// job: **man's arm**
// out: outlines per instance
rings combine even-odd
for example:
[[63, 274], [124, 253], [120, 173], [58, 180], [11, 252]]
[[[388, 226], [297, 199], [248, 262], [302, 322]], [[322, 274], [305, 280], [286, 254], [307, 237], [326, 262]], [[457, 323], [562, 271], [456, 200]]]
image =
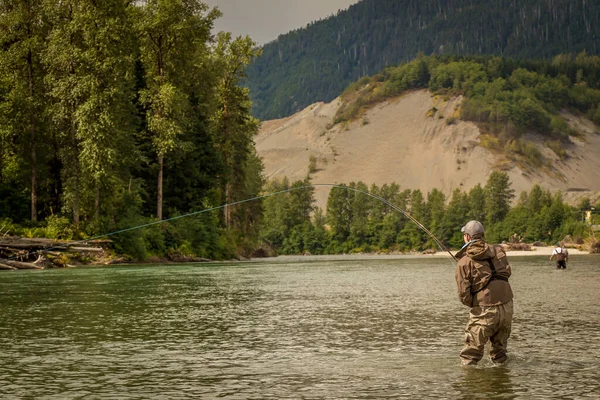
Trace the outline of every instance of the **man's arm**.
[[470, 270], [468, 263], [460, 260], [457, 266], [456, 273], [456, 279], [458, 292], [458, 296], [461, 303], [469, 307], [472, 307], [473, 297], [471, 293]]

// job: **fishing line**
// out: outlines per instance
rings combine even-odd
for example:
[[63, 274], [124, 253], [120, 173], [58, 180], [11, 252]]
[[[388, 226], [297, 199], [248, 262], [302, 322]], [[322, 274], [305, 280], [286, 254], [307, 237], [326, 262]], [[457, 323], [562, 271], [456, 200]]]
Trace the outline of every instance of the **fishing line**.
[[[399, 212], [415, 224], [428, 235], [430, 236], [441, 250], [448, 253], [456, 261], [455, 256], [443, 245], [441, 241], [437, 238], [424, 226], [410, 214], [383, 198], [362, 190], [343, 185], [335, 184], [316, 183], [295, 187], [242, 200], [189, 213], [158, 221], [156, 221], [100, 235], [82, 240], [69, 243], [66, 247], [79, 244], [83, 244], [87, 242], [123, 233], [132, 231], [183, 218], [185, 218], [245, 203], [262, 199], [273, 196], [299, 190], [303, 190], [311, 188], [321, 187], [338, 188], [364, 194], [380, 201], [396, 211]], [[27, 257], [34, 254], [62, 248], [64, 246], [55, 246], [30, 252], [25, 255], [14, 256], [5, 260], [13, 260], [20, 257]]]

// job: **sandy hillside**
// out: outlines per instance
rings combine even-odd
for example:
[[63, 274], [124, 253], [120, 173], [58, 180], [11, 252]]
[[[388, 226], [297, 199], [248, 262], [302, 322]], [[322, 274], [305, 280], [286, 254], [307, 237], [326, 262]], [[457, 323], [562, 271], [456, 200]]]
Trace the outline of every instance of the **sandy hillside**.
[[[501, 166], [507, 171], [517, 194], [536, 183], [553, 191], [562, 190], [571, 202], [583, 195], [597, 199], [600, 193], [600, 136], [591, 122], [567, 114], [563, 116], [585, 136], [566, 149], [570, 157], [563, 162], [550, 150], [543, 146], [539, 147], [546, 158], [553, 160], [554, 170], [547, 173], [534, 173], [522, 170], [517, 166], [479, 146], [480, 130], [472, 123], [460, 121], [448, 125], [447, 119], [456, 115], [462, 98], [445, 101], [423, 90], [409, 93], [395, 100], [383, 103], [368, 111], [363, 118], [346, 126], [337, 125], [328, 129], [340, 104], [339, 98], [329, 104], [317, 103], [288, 118], [264, 122], [258, 135], [255, 139], [257, 151], [263, 159], [266, 177], [282, 179], [285, 175], [292, 181], [306, 178], [310, 156], [316, 156], [318, 170], [311, 175], [314, 183], [344, 183], [362, 181], [369, 185], [396, 182], [404, 189], [421, 189], [425, 194], [436, 187], [449, 195], [454, 188], [468, 190], [478, 183], [485, 184], [491, 171]], [[317, 202], [320, 207], [325, 207], [328, 190], [320, 187], [317, 191]]]

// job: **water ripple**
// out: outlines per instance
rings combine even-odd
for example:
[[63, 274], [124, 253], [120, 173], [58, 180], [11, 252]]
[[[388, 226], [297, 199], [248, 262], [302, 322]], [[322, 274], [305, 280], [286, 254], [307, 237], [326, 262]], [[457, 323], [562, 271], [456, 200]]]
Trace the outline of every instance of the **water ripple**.
[[231, 265], [99, 268], [0, 274], [0, 300], [2, 304], [0, 334], [4, 339], [0, 360], [0, 398], [93, 399], [194, 398], [262, 399], [383, 398], [600, 398], [599, 368], [600, 340], [600, 312], [596, 286], [600, 276], [600, 257], [573, 257], [568, 270], [558, 274], [541, 258], [511, 259], [514, 271], [515, 313], [508, 363], [497, 367], [485, 358], [478, 367], [462, 368], [457, 357], [469, 311], [457, 302], [453, 271], [445, 260], [418, 259], [298, 262], [279, 264], [258, 263]]

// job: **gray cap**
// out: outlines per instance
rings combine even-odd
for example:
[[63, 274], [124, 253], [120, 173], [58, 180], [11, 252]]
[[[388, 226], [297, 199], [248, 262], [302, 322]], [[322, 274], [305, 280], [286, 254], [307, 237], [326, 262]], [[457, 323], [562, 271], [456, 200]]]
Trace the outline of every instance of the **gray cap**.
[[482, 224], [478, 221], [474, 220], [470, 220], [466, 225], [461, 228], [461, 232], [465, 233], [473, 237], [484, 234], [484, 228]]

